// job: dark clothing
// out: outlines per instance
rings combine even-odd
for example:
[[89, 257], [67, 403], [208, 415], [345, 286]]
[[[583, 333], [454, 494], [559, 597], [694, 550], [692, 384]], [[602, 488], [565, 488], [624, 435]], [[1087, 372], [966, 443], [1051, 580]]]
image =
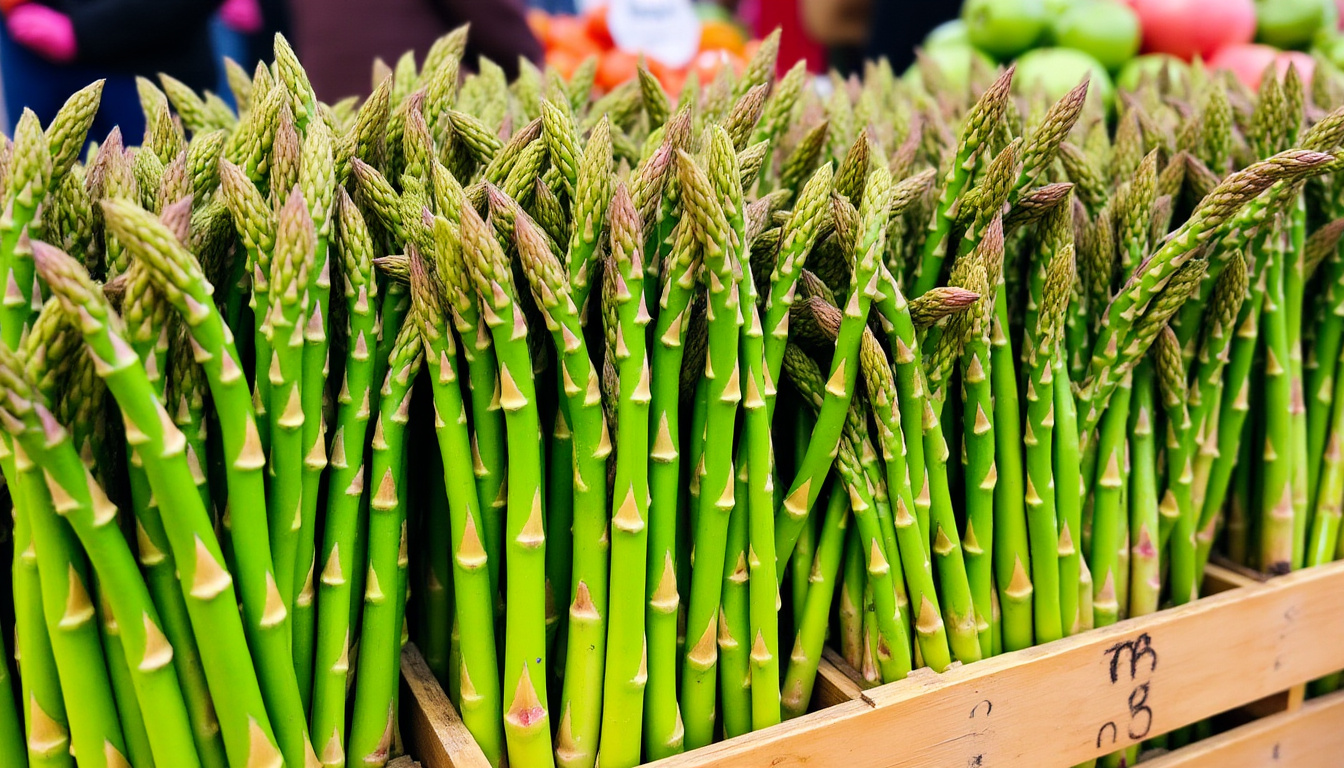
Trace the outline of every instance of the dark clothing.
[[207, 23], [220, 0], [50, 0], [46, 5], [68, 15], [74, 27], [77, 61], [66, 66], [53, 63], [15, 42], [0, 23], [0, 76], [4, 83], [5, 129], [10, 135], [24, 108], [32, 109], [46, 126], [73, 92], [100, 78], [106, 79], [97, 117], [89, 131], [89, 140], [101, 141], [118, 124], [127, 144], [138, 144], [146, 129], [136, 85], [136, 75], [156, 80], [159, 73], [167, 73], [197, 90], [215, 88], [215, 63]]
[[90, 140], [102, 140], [114, 125], [120, 125], [127, 143], [139, 143], [145, 128], [134, 77], [138, 76], [156, 80], [159, 73], [167, 73], [197, 90], [215, 88], [216, 70], [207, 24], [220, 0], [53, 0], [44, 4], [69, 16], [74, 28], [77, 46], [77, 62], [67, 65], [50, 62], [16, 43], [0, 25], [0, 77], [3, 83], [7, 130], [10, 134], [25, 107], [32, 109], [46, 126], [70, 94], [98, 79], [106, 79], [98, 115], [89, 133]]
[[259, 0], [263, 19], [263, 28], [255, 34], [246, 35], [247, 52], [244, 58], [237, 61], [250, 73], [258, 61], [270, 63], [274, 60], [274, 36], [278, 33], [294, 44], [294, 35], [289, 4], [286, 0]]
[[78, 63], [113, 73], [153, 77], [164, 71], [198, 90], [214, 87], [216, 71], [208, 30], [208, 22], [221, 0], [56, 0], [43, 3], [69, 16], [76, 33]]
[[80, 65], [60, 65], [49, 62], [15, 42], [0, 23], [0, 76], [3, 80], [5, 115], [4, 133], [11, 136], [24, 108], [32, 109], [45, 127], [72, 93], [102, 77], [106, 79], [98, 114], [88, 134], [90, 140], [100, 141], [118, 124], [128, 142], [138, 144], [144, 132], [145, 122], [140, 106], [134, 77]]
[[886, 56], [898, 74], [915, 62], [914, 52], [928, 34], [941, 23], [957, 18], [961, 2], [919, 0], [915, 2], [906, 2], [902, 0], [874, 0], [872, 24], [867, 56], [874, 59]]
[[392, 67], [406, 50], [414, 50], [419, 63], [436, 39], [465, 23], [472, 24], [464, 64], [472, 67], [481, 55], [499, 64], [511, 76], [516, 74], [520, 54], [539, 64], [542, 58], [542, 48], [527, 25], [523, 0], [302, 0], [292, 0], [292, 15], [297, 47], [319, 98], [331, 102], [350, 95], [367, 95], [372, 87], [372, 61], [378, 57]]

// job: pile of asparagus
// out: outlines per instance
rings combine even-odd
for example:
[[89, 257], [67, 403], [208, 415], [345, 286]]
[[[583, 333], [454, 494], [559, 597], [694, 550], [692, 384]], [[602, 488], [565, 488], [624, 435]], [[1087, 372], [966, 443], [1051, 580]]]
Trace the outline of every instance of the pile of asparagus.
[[1002, 72], [976, 71], [970, 92], [952, 91], [930, 61], [902, 80], [883, 62], [816, 87], [800, 64], [776, 79], [777, 35], [744, 68], [669, 96], [648, 73], [595, 97], [593, 61], [567, 80], [527, 64], [513, 84], [488, 60], [466, 75], [465, 28], [375, 74], [370, 98], [322, 104], [282, 38], [272, 66], [228, 67], [235, 109], [168, 78], [139, 84], [148, 130], [135, 148], [116, 132], [83, 152], [101, 85], [80, 91], [45, 130], [29, 112], [1, 152], [0, 461], [13, 510], [13, 611], [19, 684], [0, 691], [0, 762], [8, 766], [381, 766], [397, 748], [397, 671], [402, 644], [412, 636], [492, 764], [629, 767], [805, 713], [828, 642], [872, 685], [1016, 650], [1194, 599], [1216, 541], [1229, 556], [1274, 574], [1343, 557], [1344, 449], [1344, 174], [1336, 173], [1344, 126], [1344, 77], [1322, 62], [1312, 82], [1268, 76], [1259, 95], [1201, 68], [1148, 80], [1110, 115], [1079, 86], [1056, 104]]

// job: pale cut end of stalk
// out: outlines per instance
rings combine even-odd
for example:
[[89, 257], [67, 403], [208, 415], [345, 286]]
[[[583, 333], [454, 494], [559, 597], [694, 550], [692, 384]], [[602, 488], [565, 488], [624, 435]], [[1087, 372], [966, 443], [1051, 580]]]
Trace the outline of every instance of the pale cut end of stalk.
[[524, 665], [511, 703], [505, 714], [505, 720], [520, 728], [529, 728], [546, 721], [547, 711], [540, 701], [533, 683], [530, 665]]
[[256, 720], [249, 718], [249, 751], [245, 768], [283, 768], [283, 757], [275, 745], [271, 737], [267, 735]]

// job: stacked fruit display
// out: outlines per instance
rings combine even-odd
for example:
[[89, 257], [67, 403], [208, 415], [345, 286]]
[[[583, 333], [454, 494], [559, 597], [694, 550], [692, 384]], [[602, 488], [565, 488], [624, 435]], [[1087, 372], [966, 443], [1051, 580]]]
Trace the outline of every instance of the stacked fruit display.
[[1308, 78], [1314, 64], [1312, 51], [1344, 65], [1344, 43], [1338, 35], [1339, 15], [1336, 0], [965, 0], [961, 20], [941, 27], [925, 43], [926, 54], [962, 81], [970, 58], [979, 53], [999, 61], [1018, 59], [1021, 80], [1043, 82], [1048, 89], [1060, 93], [1089, 70], [1096, 85], [1116, 77], [1118, 86], [1133, 90], [1141, 75], [1201, 58], [1213, 68], [1230, 70], [1255, 90], [1265, 69], [1275, 63], [1280, 74], [1291, 64]]
[[[567, 78], [587, 79], [592, 68], [594, 85], [605, 92], [634, 77], [641, 58], [638, 53], [623, 49], [617, 45], [608, 26], [609, 8], [604, 4], [596, 4], [579, 15], [551, 14], [538, 10], [529, 11], [529, 24], [546, 49], [546, 63]], [[695, 8], [699, 21], [697, 53], [687, 65], [670, 65], [652, 57], [645, 57], [644, 62], [666, 91], [674, 94], [680, 91], [687, 77], [693, 72], [701, 84], [711, 82], [721, 68], [729, 67], [739, 74], [761, 44], [716, 3], [696, 3]]]

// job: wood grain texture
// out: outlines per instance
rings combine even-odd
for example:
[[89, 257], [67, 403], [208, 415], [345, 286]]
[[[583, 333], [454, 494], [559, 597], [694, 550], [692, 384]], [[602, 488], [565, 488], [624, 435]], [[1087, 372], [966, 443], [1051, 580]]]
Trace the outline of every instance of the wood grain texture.
[[1281, 766], [1285, 768], [1338, 768], [1344, 761], [1344, 708], [1344, 691], [1306, 702], [1297, 711], [1285, 712], [1256, 721], [1144, 763], [1149, 768], [1265, 768]]
[[1063, 768], [1274, 694], [1344, 666], [1344, 643], [1322, 642], [1322, 638], [1344, 637], [1344, 611], [1339, 610], [1339, 595], [1344, 593], [1344, 562], [1225, 592], [1192, 604], [1053, 643], [956, 668], [940, 675], [924, 670], [903, 681], [864, 691], [862, 700], [843, 703], [778, 726], [656, 763], [657, 768], [796, 766], [815, 768], [922, 768], [926, 766], [993, 766], [997, 768]]
[[475, 742], [415, 645], [408, 643], [402, 653], [401, 664], [403, 693], [401, 700], [403, 708], [402, 725], [407, 752], [418, 760], [424, 768], [490, 768], [490, 763]]
[[[828, 651], [820, 665], [813, 705], [827, 707], [784, 724], [652, 764], [657, 768], [741, 768], [803, 766], [810, 768], [923, 768], [927, 766], [1017, 768], [1065, 768], [1240, 706], [1267, 717], [1147, 763], [1156, 768], [1246, 768], [1279, 765], [1304, 768], [1344, 765], [1344, 694], [1301, 703], [1301, 684], [1344, 666], [1344, 643], [1321, 641], [1344, 636], [1344, 612], [1337, 607], [1344, 590], [1344, 562], [1260, 583], [1249, 575], [1212, 566], [1205, 588], [1212, 596], [1195, 603], [1042, 646], [951, 669], [940, 675], [923, 668], [901, 682], [864, 690], [844, 662]], [[427, 768], [489, 768], [415, 646], [409, 644], [402, 658], [407, 748]]]
[[1215, 563], [1211, 562], [1206, 568], [1202, 591], [1202, 595], [1206, 597], [1243, 587], [1261, 583], [1266, 579], [1254, 577], [1241, 569], [1227, 567], [1221, 563]]
[[811, 707], [815, 710], [833, 706], [850, 701], [862, 699], [863, 689], [857, 673], [834, 651], [828, 647], [823, 649], [823, 654], [818, 669], [818, 673], [813, 692]]

